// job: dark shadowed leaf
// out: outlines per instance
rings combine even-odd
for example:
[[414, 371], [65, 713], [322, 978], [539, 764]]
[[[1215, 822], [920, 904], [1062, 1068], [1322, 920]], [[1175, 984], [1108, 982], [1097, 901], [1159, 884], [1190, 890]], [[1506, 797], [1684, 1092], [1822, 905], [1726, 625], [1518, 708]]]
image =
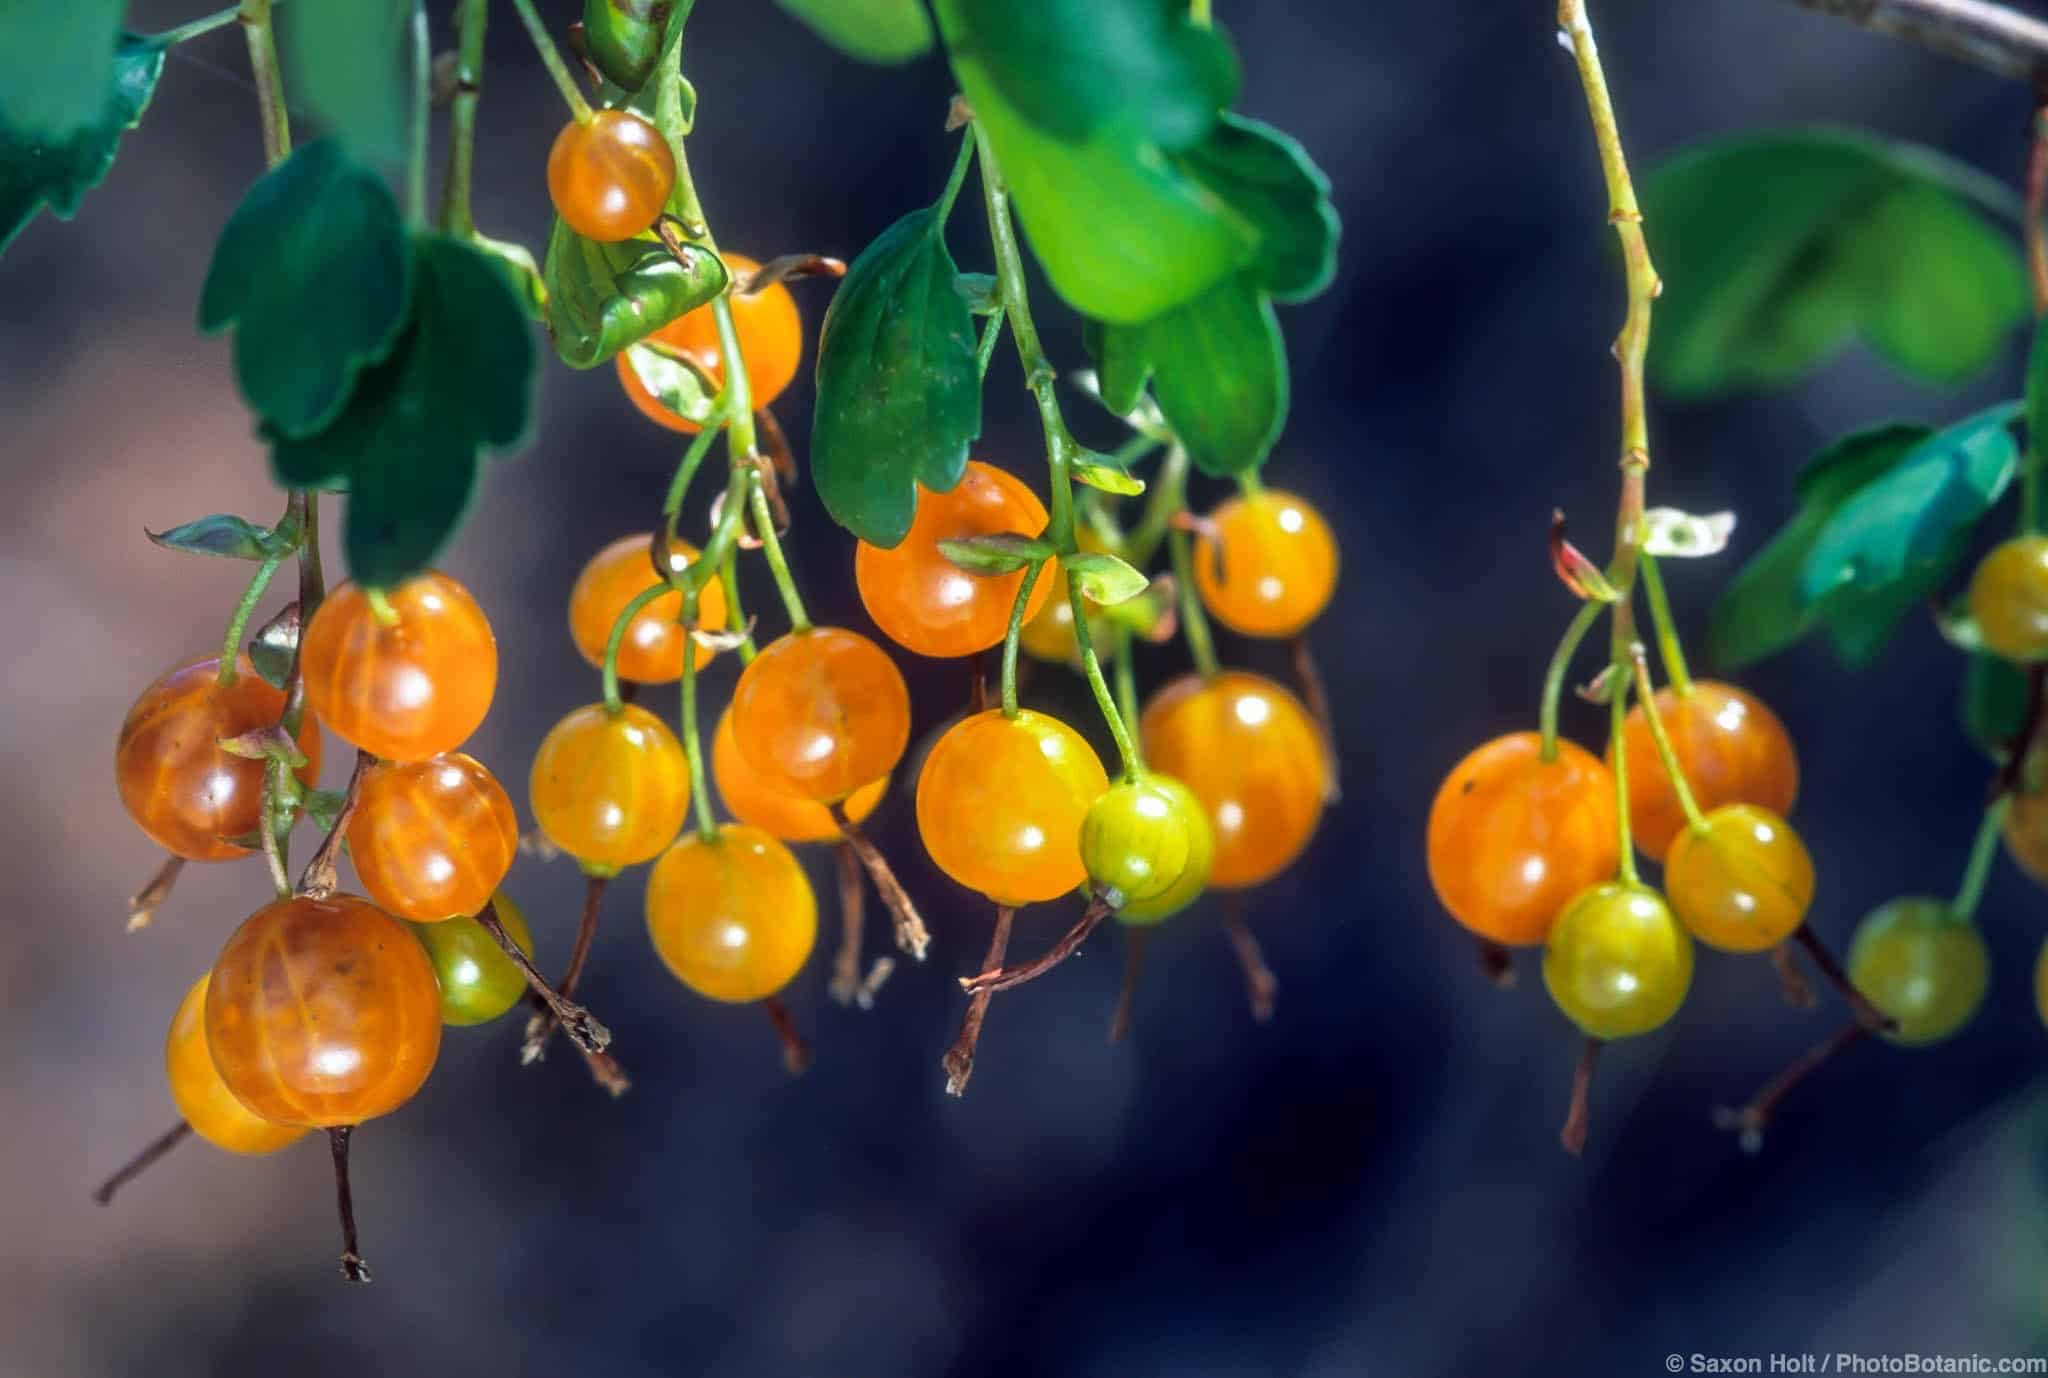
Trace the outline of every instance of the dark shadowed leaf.
[[1138, 327], [1109, 326], [1101, 333], [1105, 378], [1114, 368], [1120, 375], [1118, 401], [1123, 397], [1136, 358], [1152, 373], [1154, 397], [1167, 424], [1180, 439], [1196, 466], [1211, 475], [1228, 476], [1257, 469], [1266, 460], [1284, 425], [1288, 408], [1289, 386], [1284, 342], [1270, 302], [1249, 274], [1239, 274], [1186, 305]]
[[294, 522], [278, 529], [256, 525], [234, 515], [213, 514], [165, 531], [145, 533], [152, 542], [167, 549], [254, 561], [285, 557], [297, 549], [300, 534]]
[[[74, 215], [85, 192], [98, 185], [110, 170], [122, 132], [136, 126], [151, 98], [165, 58], [162, 47], [153, 40], [123, 34], [114, 53], [109, 85], [101, 92], [97, 115], [62, 135], [33, 134], [0, 111], [0, 253], [45, 205], [55, 217], [67, 220]], [[0, 76], [0, 94], [6, 91], [6, 79]]]
[[1320, 293], [1334, 276], [1340, 227], [1327, 178], [1297, 141], [1269, 125], [1225, 112], [1207, 137], [1182, 155], [1183, 165], [1258, 231], [1258, 248], [1250, 266], [1253, 276], [1271, 297], [1282, 302], [1299, 302]]
[[125, 0], [58, 0], [54, 3], [14, 0], [0, 6], [0, 137], [15, 136], [45, 146], [64, 146], [75, 136], [101, 124]]
[[406, 156], [406, 33], [413, 6], [412, 0], [291, 0], [278, 10], [293, 101], [301, 102], [360, 153], [389, 163]]
[[1961, 707], [1963, 726], [1974, 743], [1994, 760], [2003, 760], [2024, 726], [2029, 695], [2028, 673], [2013, 663], [1991, 654], [1971, 654], [1966, 668]]

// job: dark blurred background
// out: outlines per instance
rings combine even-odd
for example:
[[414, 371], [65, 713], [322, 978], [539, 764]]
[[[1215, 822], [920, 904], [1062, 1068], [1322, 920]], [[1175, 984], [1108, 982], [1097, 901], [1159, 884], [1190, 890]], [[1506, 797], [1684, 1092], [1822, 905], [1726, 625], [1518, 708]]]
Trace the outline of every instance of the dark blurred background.
[[[1315, 639], [1338, 706], [1347, 791], [1308, 856], [1250, 905], [1282, 989], [1277, 1020], [1255, 1028], [1211, 903], [1160, 933], [1127, 1045], [1104, 1045], [1120, 945], [1105, 937], [1054, 978], [996, 1002], [967, 1099], [945, 1098], [938, 1068], [990, 922], [921, 858], [902, 777], [875, 830], [935, 922], [935, 959], [898, 973], [871, 1014], [829, 1004], [820, 957], [792, 992], [816, 1065], [791, 1082], [759, 1011], [712, 1006], [672, 985], [645, 943], [637, 879], [616, 886], [586, 986], [637, 1086], [612, 1104], [570, 1056], [521, 1070], [516, 1024], [450, 1032], [436, 1076], [414, 1105], [358, 1135], [356, 1179], [372, 1288], [339, 1283], [327, 1156], [316, 1141], [263, 1161], [188, 1145], [105, 1212], [87, 1200], [93, 1183], [174, 1116], [161, 1076], [161, 1033], [181, 993], [266, 888], [257, 867], [192, 868], [152, 931], [124, 936], [121, 901], [156, 865], [107, 778], [113, 733], [143, 683], [216, 639], [243, 571], [152, 549], [140, 532], [219, 509], [269, 519], [277, 503], [220, 341], [194, 337], [194, 304], [213, 238], [261, 160], [244, 54], [231, 30], [186, 47], [78, 223], [36, 222], [0, 262], [6, 810], [0, 857], [12, 893], [0, 953], [0, 1369], [21, 1374], [699, 1373], [762, 1378], [1026, 1374], [1175, 1376], [1656, 1372], [1667, 1354], [2038, 1352], [2048, 1334], [2048, 1118], [2029, 983], [2043, 897], [2002, 865], [1982, 914], [1996, 962], [1992, 998], [1965, 1037], [1930, 1051], [1859, 1047], [1793, 1099], [1753, 1159], [1708, 1124], [1840, 1017], [1783, 1007], [1768, 963], [1703, 954], [1690, 1003], [1668, 1031], [1609, 1050], [1583, 1162], [1556, 1146], [1577, 1042], [1524, 957], [1519, 990], [1490, 989], [1425, 883], [1422, 822], [1440, 775], [1476, 741], [1533, 722], [1541, 668], [1571, 603], [1543, 568], [1547, 516], [1562, 505], [1597, 553], [1614, 504], [1616, 268], [1580, 93], [1543, 3], [1222, 4], [1248, 71], [1243, 108], [1298, 135], [1331, 175], [1346, 227], [1340, 276], [1321, 300], [1286, 312], [1296, 403], [1268, 479], [1313, 498], [1339, 529], [1347, 576]], [[838, 58], [770, 4], [715, 1], [690, 24], [689, 72], [703, 98], [692, 159], [722, 241], [759, 257], [806, 249], [848, 257], [945, 177], [943, 68], [869, 69]], [[1927, 142], [2012, 180], [2025, 154], [2026, 92], [1775, 0], [1605, 5], [1594, 14], [1638, 170], [1687, 140], [1784, 120], [1845, 122]], [[1816, 927], [1838, 947], [1864, 911], [1893, 894], [1953, 887], [1987, 779], [1954, 721], [1958, 658], [1918, 623], [1860, 677], [1805, 647], [1747, 676], [1798, 737], [1807, 781], [1797, 814], [1823, 874]], [[548, 360], [531, 449], [492, 468], [477, 516], [445, 560], [494, 617], [505, 665], [495, 712], [472, 747], [520, 797], [531, 750], [549, 723], [597, 690], [565, 636], [564, 596], [583, 559], [657, 508], [676, 447], [623, 404], [611, 369], [575, 375]], [[1914, 387], [1857, 351], [1785, 394], [1654, 412], [1653, 501], [1743, 515], [1730, 556], [1671, 570], [1681, 614], [1698, 643], [1711, 593], [1786, 515], [1797, 464], [1840, 430], [1885, 418], [1937, 421], [2018, 391], [2019, 342], [1995, 374], [1960, 396]], [[541, 164], [562, 112], [509, 10], [497, 13], [482, 112], [477, 216], [487, 231], [539, 246], [547, 223]], [[852, 542], [801, 492], [793, 557], [818, 619], [869, 628], [847, 576]], [[1036, 476], [1041, 444], [1007, 346], [993, 369], [982, 456]], [[510, 884], [533, 916], [547, 967], [564, 960], [579, 886], [573, 866], [522, 860]], [[909, 665], [923, 727], [942, 721], [965, 691], [957, 666]], [[1091, 722], [1077, 683], [1041, 668], [1027, 697]], [[1082, 362], [1073, 321], [1042, 297], [1056, 362]], [[804, 380], [777, 407], [802, 451], [811, 398]], [[988, 266], [973, 213], [954, 228], [963, 267]], [[131, 26], [168, 28], [195, 6], [147, 0]], [[1026, 913], [1019, 944], [1051, 936], [1067, 914]], [[1598, 712], [1568, 703], [1568, 731], [1597, 745]], [[1271, 649], [1228, 640], [1229, 658], [1282, 671]], [[1143, 658], [1149, 685], [1181, 668], [1178, 648]], [[830, 289], [797, 287], [813, 335]]]

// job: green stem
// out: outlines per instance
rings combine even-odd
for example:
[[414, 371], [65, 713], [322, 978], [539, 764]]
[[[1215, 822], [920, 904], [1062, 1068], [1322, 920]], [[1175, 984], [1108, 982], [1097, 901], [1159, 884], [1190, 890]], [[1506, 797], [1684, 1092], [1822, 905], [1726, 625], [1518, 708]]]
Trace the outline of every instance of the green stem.
[[752, 663], [757, 651], [754, 639], [747, 628], [747, 620], [741, 600], [741, 592], [737, 571], [737, 550], [728, 548], [718, 568], [718, 576], [723, 587], [727, 610], [727, 629], [743, 638], [737, 650], [743, 667]]
[[1069, 577], [1066, 583], [1083, 672], [1095, 697], [1099, 709], [1117, 746], [1125, 780], [1135, 779], [1143, 770], [1142, 758], [1137, 744], [1103, 674], [1088, 625], [1085, 601], [1080, 591]]
[[977, 349], [977, 361], [978, 377], [984, 380], [994, 352], [1001, 339], [1006, 316], [1006, 308], [999, 302], [987, 319]]
[[[638, 594], [625, 605], [611, 627], [601, 668], [603, 701], [608, 714], [615, 717], [623, 712], [624, 706], [617, 665], [623, 642], [632, 621], [654, 601], [672, 591], [666, 582], [652, 585]], [[695, 657], [686, 650], [685, 662]]]
[[1141, 720], [1133, 653], [1134, 638], [1131, 629], [1119, 622], [1116, 627], [1115, 690], [1120, 714], [1128, 724], [1136, 724]]
[[1211, 0], [1190, 0], [1190, 18], [1197, 27], [1209, 27], [1211, 23]]
[[236, 4], [151, 36], [152, 40], [160, 46], [169, 47], [182, 43], [233, 24], [240, 18], [241, 8]]
[[1539, 715], [1542, 760], [1553, 761], [1557, 758], [1559, 704], [1571, 661], [1602, 611], [1603, 604], [1589, 601], [1583, 604], [1570, 622], [1549, 663], [1544, 682]]
[[271, 17], [272, 0], [241, 0], [236, 16], [243, 28], [259, 103], [267, 165], [274, 168], [288, 158], [291, 148], [289, 122]]
[[947, 222], [963, 186], [975, 152], [975, 139], [963, 135], [954, 165], [941, 197], [935, 205], [936, 217], [941, 227]]
[[1240, 472], [1235, 478], [1241, 494], [1248, 498], [1254, 498], [1263, 493], [1263, 484], [1255, 470], [1246, 470]]
[[[1631, 827], [1627, 753], [1618, 749], [1614, 754], [1612, 769], [1617, 801], [1617, 836], [1619, 851], [1619, 874], [1622, 881], [1631, 885], [1640, 883], [1634, 855]], [[1632, 667], [1624, 663], [1615, 668], [1611, 681], [1611, 740], [1622, 741], [1629, 690], [1633, 679]]]
[[1680, 698], [1690, 697], [1694, 688], [1677, 631], [1659, 566], [1654, 557], [1645, 552], [1639, 558], [1639, 571], [1648, 602], [1659, 647], [1659, 653], [1674, 690]]
[[[718, 841], [718, 829], [705, 770], [698, 720], [696, 685], [697, 678], [695, 644], [686, 644], [681, 683], [681, 729], [692, 789], [692, 800], [700, 837], [707, 843]], [[686, 630], [695, 626], [700, 592], [692, 586], [683, 592], [683, 624]]]
[[545, 25], [533, 7], [532, 0], [513, 0], [514, 5], [542, 62], [578, 124], [588, 124], [593, 116], [593, 112]]
[[489, 0], [462, 0], [454, 93], [450, 115], [450, 139], [440, 216], [441, 228], [465, 239], [476, 231], [471, 202], [471, 189], [476, 118], [481, 94]]
[[[325, 597], [326, 585], [320, 532], [319, 494], [312, 490], [298, 490], [288, 502], [288, 511], [296, 516], [302, 533], [298, 549], [300, 618], [302, 628], [309, 626]], [[287, 707], [282, 724], [288, 734], [296, 737], [304, 718], [305, 706], [301, 667], [295, 654], [287, 694]]]
[[[1633, 652], [1634, 690], [1637, 701], [1642, 707], [1657, 755], [1670, 781], [1687, 822], [1693, 832], [1703, 834], [1708, 831], [1707, 824], [1668, 736], [1649, 676], [1647, 656], [1638, 642]], [[1617, 736], [1614, 740], [1614, 754], [1618, 757], [1624, 753], [1624, 738]]]
[[1996, 855], [2003, 822], [2011, 801], [2011, 794], [2000, 794], [1984, 811], [1959, 888], [1950, 906], [1950, 916], [1960, 923], [1973, 922], [1983, 896]]
[[1206, 679], [1213, 679], [1220, 669], [1210, 627], [1200, 601], [1194, 579], [1190, 537], [1186, 532], [1173, 528], [1169, 533], [1168, 543], [1176, 584], [1182, 630], [1198, 672]]
[[425, 224], [428, 202], [427, 175], [433, 56], [430, 31], [423, 0], [414, 0], [411, 28], [413, 43], [413, 104], [407, 181], [410, 217], [417, 224]]
[[1018, 712], [1017, 671], [1021, 630], [1030, 598], [1044, 570], [1044, 561], [1036, 561], [1027, 566], [1013, 603], [1004, 640], [1000, 679], [1001, 710], [1007, 718], [1015, 718]]
[[730, 305], [730, 283], [727, 289], [711, 302], [719, 337], [724, 376], [723, 393], [726, 399], [728, 447], [733, 463], [751, 462], [755, 455], [757, 439], [752, 404], [750, 379]]
[[662, 510], [672, 539], [675, 534], [688, 489], [716, 439], [723, 422], [723, 404], [715, 403], [711, 415], [686, 448], [669, 488]]
[[[1142, 516], [1126, 541], [1125, 558], [1142, 570], [1152, 562], [1174, 519], [1185, 508], [1185, 493], [1189, 459], [1184, 447], [1176, 444], [1170, 446], [1157, 474], [1153, 479]], [[1159, 442], [1140, 435], [1117, 451], [1117, 457], [1127, 463], [1126, 452], [1139, 445], [1135, 458]]]
[[242, 595], [227, 627], [222, 644], [221, 660], [217, 681], [223, 688], [235, 684], [239, 676], [238, 662], [241, 644], [254, 611], [275, 574], [282, 565], [285, 556], [277, 555], [263, 560]]
[[790, 621], [792, 632], [800, 633], [810, 630], [812, 624], [786, 561], [763, 485], [757, 481], [750, 485], [749, 501], [757, 536], [761, 541], [763, 553]]

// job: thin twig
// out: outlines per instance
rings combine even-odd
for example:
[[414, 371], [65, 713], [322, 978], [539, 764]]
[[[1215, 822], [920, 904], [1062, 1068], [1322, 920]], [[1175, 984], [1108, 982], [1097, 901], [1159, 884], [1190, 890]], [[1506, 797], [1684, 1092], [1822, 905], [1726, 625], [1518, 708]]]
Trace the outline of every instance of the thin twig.
[[[522, 1065], [541, 1061], [557, 1026], [568, 1027], [577, 1045], [595, 1053], [609, 1044], [610, 1033], [588, 1015], [588, 1011], [568, 1000], [578, 986], [595, 937], [602, 900], [609, 878], [591, 874], [587, 879], [585, 898], [571, 957], [561, 979], [550, 987], [521, 953], [520, 964], [527, 973], [533, 993], [549, 1007], [529, 1019], [521, 1055]], [[580, 1015], [584, 1036], [580, 1037], [570, 1021]], [[501, 946], [510, 941], [500, 938]]]
[[128, 900], [126, 932], [135, 933], [147, 927], [153, 921], [156, 912], [171, 896], [175, 883], [185, 864], [184, 858], [173, 855], [168, 857], [146, 885]]
[[827, 806], [833, 820], [868, 872], [892, 917], [898, 947], [920, 962], [925, 959], [930, 940], [929, 933], [914, 904], [880, 851], [848, 814], [842, 802], [835, 801]]
[[359, 800], [360, 790], [366, 774], [377, 762], [377, 758], [359, 749], [343, 800], [332, 827], [302, 872], [297, 887], [298, 895], [318, 900], [329, 899], [337, 887], [336, 863]]
[[974, 977], [960, 979], [961, 987], [970, 994], [991, 993], [1009, 990], [1042, 976], [1076, 953], [1105, 918], [1113, 911], [1107, 901], [1096, 899], [1091, 901], [1082, 915], [1057, 942], [1038, 958], [1014, 967], [985, 968]]
[[[947, 1094], [957, 1097], [963, 1095], [972, 1073], [977, 1045], [993, 993], [988, 989], [972, 995], [957, 1039], [943, 1058]], [[993, 935], [982, 966], [983, 970], [999, 969], [1005, 958], [1015, 913], [1012, 907], [998, 905]]]
[[1582, 1156], [1588, 1138], [1590, 1113], [1590, 1090], [1602, 1043], [1598, 1039], [1587, 1036], [1574, 1075], [1568, 1113], [1560, 1132], [1560, 1141], [1564, 1149], [1574, 1157]]
[[2048, 79], [2048, 23], [2007, 7], [1982, 0], [1792, 0], [1796, 4], [1819, 13], [1841, 18], [1884, 36], [1904, 40], [2007, 77], [2039, 84]]
[[801, 1076], [809, 1067], [810, 1053], [786, 1006], [779, 998], [773, 995], [763, 998], [762, 1003], [781, 1043], [785, 1069], [792, 1076]]
[[1340, 760], [1336, 742], [1334, 718], [1324, 681], [1318, 666], [1307, 633], [1303, 632], [1291, 639], [1290, 648], [1295, 675], [1302, 688], [1304, 701], [1317, 728], [1325, 766], [1324, 803], [1333, 805], [1341, 801]]
[[[561, 988], [550, 985], [504, 927], [497, 913], [493, 899], [474, 918], [525, 975], [531, 994], [545, 1005], [550, 1023], [559, 1023], [579, 1047], [590, 1053], [600, 1053], [611, 1041], [610, 1032], [583, 1007], [562, 994]], [[522, 1059], [529, 1062], [537, 1059], [537, 1055]]]
[[1862, 1024], [1852, 1021], [1798, 1056], [1775, 1076], [1744, 1106], [1738, 1109], [1717, 1106], [1712, 1114], [1716, 1127], [1739, 1135], [1739, 1144], [1744, 1152], [1754, 1154], [1761, 1149], [1764, 1132], [1772, 1116], [1786, 1095], [1821, 1066], [1866, 1035], [1867, 1031]]
[[1799, 1009], [1811, 1009], [1817, 1005], [1817, 996], [1811, 983], [1797, 965], [1792, 945], [1787, 941], [1774, 947], [1771, 952], [1771, 960], [1779, 979], [1782, 996], [1787, 1005]]
[[1266, 962], [1260, 945], [1241, 912], [1241, 902], [1233, 891], [1225, 903], [1224, 929], [1244, 974], [1249, 1005], [1255, 1022], [1266, 1023], [1273, 1017], [1277, 990], [1277, 980]]
[[861, 962], [865, 913], [865, 882], [859, 858], [850, 845], [843, 841], [835, 845], [841, 925], [841, 940], [828, 989], [831, 998], [843, 1006], [855, 1003], [862, 991]]
[[348, 1282], [367, 1283], [372, 1280], [370, 1269], [360, 1253], [349, 1175], [349, 1148], [354, 1126], [339, 1126], [328, 1129], [333, 1160], [337, 1198], [337, 1208], [343, 1236], [344, 1249], [340, 1259], [341, 1274]]
[[1882, 1012], [1851, 982], [1839, 963], [1821, 942], [1809, 924], [1802, 924], [1793, 936], [1819, 969], [1827, 982], [1849, 1005], [1859, 1024], [1872, 1032], [1883, 1033], [1897, 1030], [1897, 1021]]
[[189, 1123], [181, 1119], [178, 1123], [149, 1143], [127, 1163], [105, 1181], [93, 1194], [94, 1201], [103, 1207], [109, 1205], [117, 1192], [178, 1146], [193, 1132]]
[[1122, 1042], [1128, 1035], [1132, 1023], [1135, 992], [1140, 980], [1149, 944], [1150, 929], [1127, 926], [1124, 931], [1126, 947], [1124, 972], [1118, 998], [1108, 1030], [1108, 1041], [1113, 1044]]
[[871, 1009], [879, 990], [892, 974], [895, 968], [895, 959], [887, 954], [876, 958], [856, 993], [854, 1002], [860, 1009]]

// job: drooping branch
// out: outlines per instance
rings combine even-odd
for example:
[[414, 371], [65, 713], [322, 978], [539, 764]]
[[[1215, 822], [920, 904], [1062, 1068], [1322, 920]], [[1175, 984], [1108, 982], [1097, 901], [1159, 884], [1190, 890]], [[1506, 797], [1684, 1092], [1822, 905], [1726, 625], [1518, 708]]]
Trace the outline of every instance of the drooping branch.
[[1988, 0], [1792, 0], [1803, 8], [1847, 20], [1878, 34], [1907, 41], [1995, 73], [2041, 86], [2048, 83], [2048, 22]]

